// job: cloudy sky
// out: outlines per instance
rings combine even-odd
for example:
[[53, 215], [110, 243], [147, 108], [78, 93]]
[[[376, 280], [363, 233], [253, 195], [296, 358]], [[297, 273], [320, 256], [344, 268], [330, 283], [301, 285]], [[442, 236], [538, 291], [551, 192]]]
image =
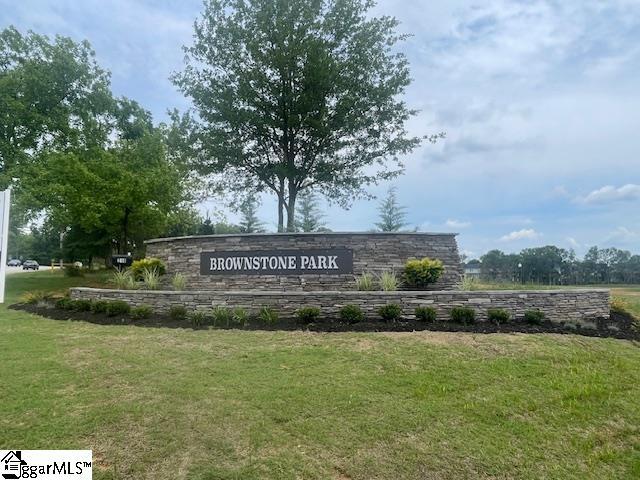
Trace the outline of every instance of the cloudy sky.
[[[459, 231], [459, 244], [472, 257], [496, 247], [511, 252], [525, 247], [554, 244], [584, 253], [589, 245], [612, 246], [640, 251], [640, 0], [559, 0], [555, 1], [449, 0], [380, 0], [374, 14], [395, 15], [402, 23], [401, 30], [414, 35], [402, 47], [410, 60], [414, 81], [407, 93], [408, 104], [422, 111], [409, 125], [416, 135], [445, 131], [448, 137], [434, 146], [425, 146], [406, 158], [407, 173], [395, 181], [401, 203], [408, 208], [408, 222], [423, 231]], [[51, 35], [57, 33], [91, 41], [100, 64], [111, 71], [114, 94], [131, 97], [152, 111], [157, 120], [165, 120], [167, 108], [188, 109], [189, 104], [167, 79], [171, 72], [182, 69], [182, 45], [191, 42], [193, 22], [201, 10], [201, 0], [0, 0], [0, 27], [10, 25]], [[377, 215], [375, 202], [357, 202], [349, 212], [327, 206], [327, 225], [335, 230], [366, 230], [372, 228]], [[261, 208], [262, 219], [273, 228], [276, 206], [267, 198]], [[381, 185], [372, 192], [383, 195], [388, 185]], [[201, 209], [214, 210], [216, 202], [207, 202]]]

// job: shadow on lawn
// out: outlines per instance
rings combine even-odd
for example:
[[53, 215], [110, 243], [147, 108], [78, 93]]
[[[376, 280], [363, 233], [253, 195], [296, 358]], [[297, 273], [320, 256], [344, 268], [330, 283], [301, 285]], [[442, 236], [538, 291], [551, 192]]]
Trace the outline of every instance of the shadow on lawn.
[[594, 337], [607, 337], [632, 340], [640, 340], [640, 335], [633, 317], [612, 311], [610, 320], [600, 319], [596, 322], [596, 328], [586, 328], [578, 324], [553, 323], [548, 321], [535, 325], [519, 322], [509, 322], [498, 325], [488, 322], [482, 322], [466, 325], [450, 322], [441, 322], [427, 323], [413, 319], [405, 319], [389, 322], [371, 320], [351, 324], [334, 319], [328, 319], [308, 324], [302, 324], [294, 320], [283, 319], [268, 325], [253, 319], [243, 326], [233, 325], [209, 325], [195, 326], [187, 319], [176, 320], [166, 316], [157, 314], [147, 319], [135, 319], [121, 315], [111, 317], [107, 315], [57, 309], [50, 305], [16, 304], [9, 307], [14, 310], [24, 311], [54, 320], [81, 321], [102, 325], [130, 325], [151, 328], [178, 328], [198, 330], [204, 330], [212, 328], [227, 330], [233, 329], [241, 330], [288, 331], [300, 330], [318, 332], [403, 332], [422, 331], [467, 332], [484, 334], [497, 333], [545, 333], [576, 334]]

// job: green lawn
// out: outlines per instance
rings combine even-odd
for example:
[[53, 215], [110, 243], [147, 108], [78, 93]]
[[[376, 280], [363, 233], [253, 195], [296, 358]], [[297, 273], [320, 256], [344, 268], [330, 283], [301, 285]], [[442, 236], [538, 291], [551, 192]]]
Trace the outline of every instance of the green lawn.
[[[640, 478], [640, 348], [631, 342], [569, 335], [488, 335], [421, 332], [413, 334], [316, 334], [301, 332], [262, 332], [173, 330], [54, 321], [0, 307], [0, 380], [0, 447], [31, 449], [91, 448], [94, 452], [95, 479], [229, 479], [262, 478], [397, 479], [441, 479]], [[104, 278], [64, 279], [57, 273], [18, 274], [8, 278], [9, 301], [15, 301], [23, 290], [56, 290], [78, 283], [99, 283]]]

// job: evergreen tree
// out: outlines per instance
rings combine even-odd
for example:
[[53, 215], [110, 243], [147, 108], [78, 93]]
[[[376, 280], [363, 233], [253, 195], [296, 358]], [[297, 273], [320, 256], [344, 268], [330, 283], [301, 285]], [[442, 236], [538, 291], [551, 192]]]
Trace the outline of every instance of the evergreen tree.
[[398, 204], [395, 187], [391, 187], [388, 191], [386, 198], [381, 203], [378, 210], [379, 212], [380, 222], [376, 223], [376, 226], [379, 231], [386, 232], [397, 232], [408, 223], [405, 220], [406, 212], [406, 208]]
[[241, 214], [240, 228], [243, 233], [257, 233], [264, 232], [263, 222], [260, 221], [257, 216], [257, 212], [258, 202], [252, 194], [244, 200], [240, 205], [239, 209]]
[[323, 220], [324, 214], [319, 210], [317, 197], [310, 191], [303, 193], [300, 197], [300, 201], [295, 223], [297, 231], [308, 232], [326, 231], [325, 223]]

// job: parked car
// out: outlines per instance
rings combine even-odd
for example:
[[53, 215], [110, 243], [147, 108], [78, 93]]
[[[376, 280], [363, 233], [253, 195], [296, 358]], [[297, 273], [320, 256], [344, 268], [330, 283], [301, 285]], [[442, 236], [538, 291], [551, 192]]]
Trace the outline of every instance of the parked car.
[[7, 266], [14, 267], [18, 267], [22, 265], [22, 262], [18, 259], [12, 259], [7, 262]]
[[39, 270], [39, 265], [37, 261], [33, 260], [26, 260], [22, 265], [23, 270]]

